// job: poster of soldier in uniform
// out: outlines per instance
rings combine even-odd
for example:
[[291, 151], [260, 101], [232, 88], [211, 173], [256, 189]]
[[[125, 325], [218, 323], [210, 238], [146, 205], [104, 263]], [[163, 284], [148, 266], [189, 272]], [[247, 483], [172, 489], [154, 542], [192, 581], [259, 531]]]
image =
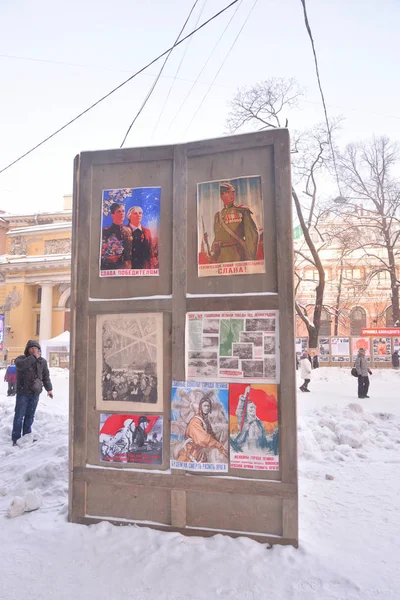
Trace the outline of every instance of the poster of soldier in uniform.
[[263, 208], [261, 190], [261, 176], [252, 176], [199, 183], [197, 187], [198, 247], [198, 277], [244, 274], [265, 273], [263, 238]]
[[141, 188], [125, 188], [104, 190], [102, 200], [102, 231], [100, 253], [100, 277], [133, 276], [159, 276], [158, 240], [159, 236], [161, 187], [143, 187]]
[[191, 471], [224, 472], [228, 470], [229, 437], [228, 394], [228, 384], [220, 383], [178, 382], [172, 381], [171, 404], [170, 464], [173, 469], [182, 469]]
[[229, 384], [230, 456], [230, 468], [258, 470], [279, 470], [279, 435], [277, 386], [262, 384], [235, 384]]
[[193, 312], [187, 314], [186, 325], [186, 379], [196, 381], [208, 381], [213, 382], [222, 380], [244, 382], [255, 379], [265, 383], [279, 383], [279, 336], [278, 311], [243, 311], [241, 312]]
[[132, 313], [130, 314], [114, 314], [97, 316], [96, 336], [96, 406], [97, 410], [159, 412], [163, 411], [162, 393], [163, 372], [162, 313]]
[[163, 417], [154, 415], [106, 414], [100, 413], [99, 443], [100, 449], [100, 461], [105, 462], [132, 463], [146, 465], [162, 465], [163, 427]]

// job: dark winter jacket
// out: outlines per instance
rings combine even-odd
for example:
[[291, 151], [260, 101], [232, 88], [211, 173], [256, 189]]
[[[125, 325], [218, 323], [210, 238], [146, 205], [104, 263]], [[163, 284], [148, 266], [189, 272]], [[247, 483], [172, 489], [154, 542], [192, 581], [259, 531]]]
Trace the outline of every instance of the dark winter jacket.
[[393, 367], [398, 368], [399, 366], [400, 358], [398, 352], [399, 351], [395, 351], [392, 356], [392, 363]]
[[15, 362], [17, 370], [17, 393], [31, 397], [40, 394], [43, 386], [48, 391], [53, 390], [48, 367], [47, 362], [42, 356], [38, 358], [33, 355], [29, 354], [29, 349], [33, 347], [40, 349], [39, 343], [34, 340], [29, 340], [26, 346], [24, 354], [16, 358]]

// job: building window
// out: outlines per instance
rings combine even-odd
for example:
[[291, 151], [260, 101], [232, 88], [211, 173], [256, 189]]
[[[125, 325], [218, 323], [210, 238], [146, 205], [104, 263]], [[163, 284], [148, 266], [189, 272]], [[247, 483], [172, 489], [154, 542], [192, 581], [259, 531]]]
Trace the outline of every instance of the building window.
[[363, 271], [359, 268], [343, 268], [342, 270], [341, 268], [343, 279], [350, 280], [361, 280], [363, 276]]
[[362, 307], [357, 307], [351, 310], [350, 317], [350, 329], [351, 335], [361, 335], [362, 328], [366, 327], [366, 312]]
[[36, 302], [37, 304], [41, 304], [42, 293], [42, 289], [40, 285], [37, 289], [37, 297]]
[[319, 333], [320, 336], [330, 336], [331, 334], [331, 317], [327, 310], [323, 307], [321, 314], [320, 326]]
[[[306, 280], [318, 282], [319, 280], [319, 273], [317, 269], [308, 269], [304, 271], [304, 276]], [[325, 275], [325, 279], [328, 280], [330, 279], [330, 275], [329, 271], [325, 270], [324, 271]]]
[[36, 316], [36, 320], [35, 335], [38, 336], [39, 336], [40, 330], [40, 314], [37, 314]]

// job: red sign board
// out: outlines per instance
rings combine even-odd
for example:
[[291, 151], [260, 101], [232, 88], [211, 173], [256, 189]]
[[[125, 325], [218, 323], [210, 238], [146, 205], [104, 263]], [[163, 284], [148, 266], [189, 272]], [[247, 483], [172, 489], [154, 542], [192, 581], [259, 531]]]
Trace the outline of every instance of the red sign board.
[[362, 328], [362, 336], [384, 336], [389, 337], [400, 336], [400, 328]]

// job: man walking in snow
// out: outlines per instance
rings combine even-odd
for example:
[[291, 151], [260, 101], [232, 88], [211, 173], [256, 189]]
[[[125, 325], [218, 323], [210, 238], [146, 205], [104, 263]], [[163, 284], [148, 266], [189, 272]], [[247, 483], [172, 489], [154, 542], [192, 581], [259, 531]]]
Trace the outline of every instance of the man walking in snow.
[[50, 378], [47, 362], [41, 355], [41, 349], [39, 343], [34, 340], [29, 340], [26, 346], [24, 354], [18, 357], [15, 362], [17, 370], [17, 390], [15, 410], [12, 433], [13, 446], [17, 441], [22, 435], [30, 434], [40, 394], [45, 387], [49, 397], [53, 399], [52, 384]]
[[367, 360], [365, 354], [365, 348], [360, 348], [355, 362], [354, 366], [358, 374], [358, 397], [362, 399], [365, 398], [369, 398], [368, 394], [369, 384], [369, 379], [368, 374], [372, 375], [372, 371], [369, 369]]

